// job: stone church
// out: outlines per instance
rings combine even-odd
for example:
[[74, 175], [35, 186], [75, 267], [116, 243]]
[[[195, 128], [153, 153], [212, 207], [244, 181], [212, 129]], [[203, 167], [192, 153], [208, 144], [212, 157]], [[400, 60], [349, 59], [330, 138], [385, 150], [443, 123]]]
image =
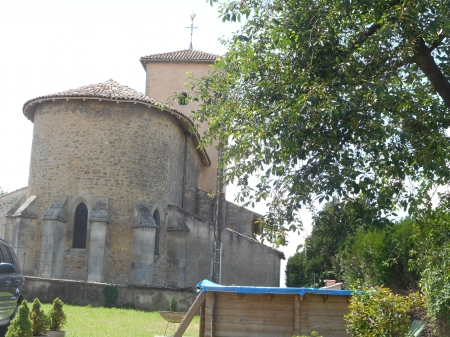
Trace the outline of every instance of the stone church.
[[[214, 147], [199, 149], [202, 127], [197, 134], [192, 132], [191, 112], [197, 108], [197, 103], [184, 100], [184, 83], [189, 70], [197, 77], [205, 76], [217, 55], [189, 49], [175, 52], [144, 56], [140, 61], [146, 73], [145, 95], [112, 80], [31, 99], [24, 104], [23, 113], [34, 125], [28, 186], [0, 197], [0, 232], [16, 250], [25, 275], [43, 278], [114, 283], [119, 284], [167, 288], [193, 288], [199, 280], [208, 279], [228, 285], [279, 286], [282, 253], [260, 243], [257, 239], [259, 228], [255, 221], [259, 215], [225, 200], [224, 192], [218, 183], [218, 153]], [[175, 97], [166, 105], [168, 97]]]

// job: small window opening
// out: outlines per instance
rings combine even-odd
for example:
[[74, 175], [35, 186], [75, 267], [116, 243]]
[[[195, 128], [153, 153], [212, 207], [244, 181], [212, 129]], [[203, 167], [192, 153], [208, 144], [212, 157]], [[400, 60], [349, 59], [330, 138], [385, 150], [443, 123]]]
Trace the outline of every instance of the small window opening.
[[77, 207], [75, 211], [74, 227], [73, 240], [73, 248], [86, 248], [87, 223], [88, 219], [88, 209], [84, 203], [80, 203]]
[[251, 227], [252, 225], [252, 230], [253, 238], [257, 239], [256, 238], [256, 235], [260, 235], [262, 232], [261, 227], [261, 223], [260, 218], [255, 216], [252, 222]]
[[187, 105], [189, 102], [189, 97], [187, 92], [185, 91], [183, 91], [178, 94], [178, 103], [181, 105]]
[[154, 253], [155, 255], [159, 255], [159, 250], [160, 232], [160, 218], [159, 211], [157, 210], [155, 210], [153, 214], [153, 218], [157, 227], [156, 226], [155, 241], [155, 246]]

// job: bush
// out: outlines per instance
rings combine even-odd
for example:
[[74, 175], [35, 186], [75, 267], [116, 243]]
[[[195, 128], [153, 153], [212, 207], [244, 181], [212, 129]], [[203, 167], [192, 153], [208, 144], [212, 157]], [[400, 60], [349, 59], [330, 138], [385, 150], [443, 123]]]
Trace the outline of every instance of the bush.
[[423, 299], [418, 292], [412, 293], [407, 296], [395, 295], [388, 288], [380, 287], [375, 287], [355, 292], [350, 301], [350, 313], [344, 317], [348, 323], [346, 331], [354, 337], [368, 337], [391, 336], [404, 336], [408, 333], [410, 325], [412, 311], [417, 307], [423, 306]]
[[177, 312], [175, 311], [177, 311], [178, 301], [176, 298], [177, 297], [172, 296], [170, 300], [169, 307], [169, 311]]
[[30, 317], [32, 324], [33, 337], [34, 336], [38, 336], [45, 335], [46, 333], [49, 329], [50, 323], [50, 319], [48, 315], [42, 310], [42, 305], [38, 298], [35, 298], [35, 299], [32, 304], [32, 308], [30, 313]]
[[53, 305], [49, 315], [50, 317], [51, 322], [50, 326], [50, 330], [61, 330], [61, 328], [65, 325], [67, 321], [67, 317], [63, 310], [63, 306], [64, 304], [59, 298], [55, 298], [54, 302], [53, 300]]
[[27, 300], [23, 300], [21, 304], [18, 309], [18, 313], [16, 317], [12, 320], [9, 326], [5, 337], [31, 337], [33, 334], [32, 322], [29, 316], [30, 315], [30, 311], [27, 304]]
[[105, 306], [111, 308], [116, 306], [116, 304], [118, 296], [118, 289], [116, 285], [112, 284], [105, 284], [103, 287], [102, 292], [104, 296], [105, 304]]

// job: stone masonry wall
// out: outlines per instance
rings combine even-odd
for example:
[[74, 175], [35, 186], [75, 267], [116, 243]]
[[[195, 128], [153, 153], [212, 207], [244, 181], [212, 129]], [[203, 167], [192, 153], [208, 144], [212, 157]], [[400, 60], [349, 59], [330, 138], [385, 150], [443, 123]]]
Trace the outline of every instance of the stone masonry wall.
[[[69, 208], [82, 201], [87, 205], [90, 218], [95, 197], [101, 196], [109, 199], [105, 259], [105, 280], [114, 280], [117, 284], [129, 281], [131, 264], [131, 227], [133, 223], [133, 214], [136, 201], [145, 201], [150, 205], [154, 203], [181, 205], [185, 143], [185, 134], [174, 117], [156, 108], [149, 108], [139, 104], [88, 100], [70, 100], [41, 103], [36, 109], [29, 179], [28, 196], [38, 195], [38, 220], [42, 217], [53, 197], [58, 195], [69, 196]], [[65, 274], [68, 278], [78, 278], [82, 270], [83, 252], [72, 251], [73, 210], [69, 210], [66, 229]], [[192, 177], [189, 182], [198, 184], [200, 161], [190, 141], [188, 147], [188, 156], [195, 154], [198, 158], [191, 158], [187, 161], [190, 166], [187, 170]], [[40, 247], [42, 232], [38, 222], [36, 237], [36, 247]], [[40, 250], [36, 249], [35, 263], [39, 266]], [[88, 239], [90, 228], [88, 223]]]
[[194, 187], [188, 185], [185, 189], [183, 204], [183, 208], [187, 211], [207, 221], [213, 221], [214, 205], [214, 197], [209, 194]]
[[226, 228], [222, 230], [221, 237], [223, 243], [222, 260], [222, 284], [227, 285], [250, 286], [262, 286], [279, 287], [280, 283], [280, 259], [284, 258], [284, 254], [270, 247], [263, 245], [257, 241]]
[[[105, 284], [96, 282], [86, 282], [58, 279], [53, 279], [34, 277], [26, 277], [26, 281], [27, 287], [24, 294], [26, 299], [30, 299], [39, 298], [42, 303], [51, 303], [58, 296], [64, 303], [82, 306], [91, 305], [95, 307], [104, 306], [104, 298], [102, 291]], [[197, 295], [194, 288], [175, 289], [173, 288], [123, 285], [117, 285], [119, 294], [117, 302], [117, 307], [132, 307], [143, 310], [168, 310], [170, 298], [174, 295], [178, 300], [178, 310], [183, 311], [187, 311], [194, 301]]]
[[5, 237], [5, 231], [6, 219], [5, 217], [10, 210], [17, 204], [20, 199], [26, 195], [27, 191], [27, 187], [22, 188], [6, 194], [0, 197], [0, 237], [3, 238]]

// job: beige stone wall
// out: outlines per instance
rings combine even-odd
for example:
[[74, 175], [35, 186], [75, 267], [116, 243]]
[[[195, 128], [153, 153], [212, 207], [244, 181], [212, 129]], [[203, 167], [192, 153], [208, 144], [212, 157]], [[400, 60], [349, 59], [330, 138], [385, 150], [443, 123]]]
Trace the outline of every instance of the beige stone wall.
[[[163, 205], [170, 203], [181, 206], [185, 144], [185, 135], [175, 118], [157, 108], [149, 108], [139, 104], [91, 100], [70, 100], [42, 103], [37, 107], [34, 122], [33, 146], [30, 167], [28, 196], [38, 195], [38, 219], [40, 219], [50, 204], [51, 198], [58, 195], [69, 196], [69, 206], [64, 259], [65, 266], [64, 277], [80, 279], [84, 272], [83, 252], [72, 250], [73, 209], [81, 200], [87, 205], [90, 217], [95, 197], [101, 196], [109, 199], [108, 213], [109, 223], [107, 228], [105, 260], [105, 281], [126, 282], [130, 278], [133, 214], [136, 201], [145, 201], [149, 204], [159, 203]], [[196, 151], [192, 144], [187, 142], [190, 183], [198, 184], [201, 164]], [[40, 246], [42, 231], [39, 223], [36, 235], [36, 247]], [[40, 253], [36, 252], [35, 261], [39, 266]], [[90, 228], [88, 223], [88, 239]]]
[[[185, 84], [188, 80], [187, 72], [192, 72], [195, 77], [200, 78], [207, 75], [212, 65], [211, 63], [181, 62], [148, 62], [146, 65], [146, 95], [153, 98], [158, 101], [164, 103], [168, 103], [178, 110], [182, 112], [189, 117], [193, 116], [191, 112], [197, 110], [199, 106], [199, 102], [190, 102], [186, 105], [180, 105], [177, 101], [173, 99], [174, 93], [185, 90]], [[200, 189], [209, 192], [216, 189], [217, 174], [218, 152], [216, 149], [216, 142], [206, 149], [212, 163], [210, 167], [202, 167], [200, 185]], [[205, 122], [200, 127], [199, 131], [201, 136], [207, 127]]]
[[5, 216], [6, 216], [8, 212], [12, 210], [23, 196], [27, 193], [27, 187], [25, 187], [6, 194], [0, 197], [0, 237], [5, 239], [5, 230], [6, 220]]

